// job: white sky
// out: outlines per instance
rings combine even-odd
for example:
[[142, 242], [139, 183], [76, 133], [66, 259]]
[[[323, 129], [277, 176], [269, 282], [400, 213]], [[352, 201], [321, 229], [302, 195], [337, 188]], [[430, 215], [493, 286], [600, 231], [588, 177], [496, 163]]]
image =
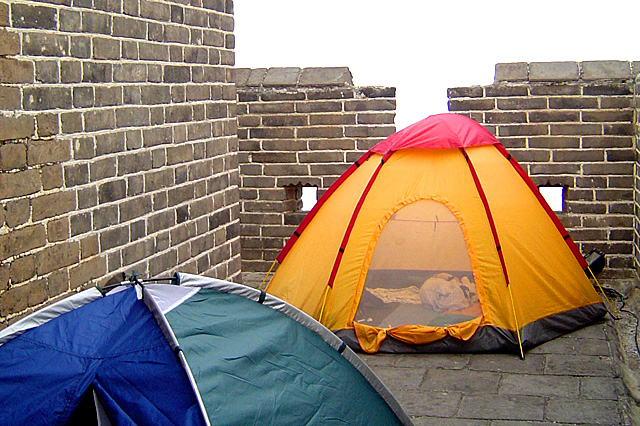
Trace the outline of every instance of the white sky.
[[576, 1], [554, 0], [523, 1], [511, 0], [447, 0], [435, 2], [424, 0], [330, 0], [316, 1], [294, 0], [235, 0], [236, 67], [274, 67], [349, 66], [356, 86], [396, 86], [397, 109], [396, 126], [400, 129], [429, 115], [447, 111], [447, 88], [491, 84], [493, 80], [496, 63], [514, 62], [611, 60], [640, 60], [640, 0]]

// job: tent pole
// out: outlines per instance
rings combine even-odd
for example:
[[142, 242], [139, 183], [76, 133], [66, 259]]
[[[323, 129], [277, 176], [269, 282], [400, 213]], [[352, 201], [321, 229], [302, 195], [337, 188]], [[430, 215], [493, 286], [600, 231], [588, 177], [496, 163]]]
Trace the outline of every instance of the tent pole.
[[371, 176], [356, 205], [346, 229], [335, 260], [333, 266], [328, 282], [328, 287], [333, 287], [334, 282], [347, 244], [359, 213], [373, 185], [383, 166], [394, 152], [387, 152], [381, 159], [379, 164]]
[[277, 260], [276, 258], [272, 264], [270, 268], [263, 279], [259, 287], [258, 286], [258, 290], [262, 290], [262, 288], [269, 275], [273, 269], [276, 264]]
[[325, 306], [327, 301], [329, 292], [331, 288], [331, 286], [327, 285], [324, 294], [320, 312], [318, 320], [318, 322], [322, 324], [322, 320], [323, 318]]
[[518, 321], [508, 273], [497, 230], [486, 195], [483, 188], [474, 166], [468, 154], [464, 148], [459, 148], [464, 157], [469, 167], [470, 172], [482, 203], [484, 207], [488, 222], [491, 229], [505, 280], [511, 301], [520, 352], [520, 358], [524, 360], [524, 354]]
[[[192, 370], [188, 363], [185, 355], [179, 344], [178, 340], [174, 332], [165, 315], [155, 299], [151, 296], [147, 296], [143, 301], [153, 316], [179, 362], [185, 373], [193, 391], [204, 422], [206, 426], [211, 426], [211, 422], [200, 391], [199, 390]], [[149, 289], [142, 287], [143, 294], [148, 293]]]
[[296, 229], [276, 258], [280, 264], [282, 263], [287, 254], [306, 228], [309, 223], [316, 214], [320, 208], [325, 202], [349, 176], [350, 176], [366, 161], [373, 155], [373, 151], [367, 151], [342, 174], [329, 188], [320, 198], [310, 211], [306, 215], [303, 220]]
[[508, 282], [507, 286], [509, 291], [515, 323], [516, 332], [518, 340], [519, 347], [520, 353], [520, 357], [523, 361], [525, 359], [520, 332], [520, 329], [516, 313], [515, 305], [512, 292], [511, 290], [511, 286]]
[[618, 319], [618, 313], [613, 305], [609, 299], [606, 295], [604, 291], [592, 270], [591, 269], [589, 265], [587, 265], [587, 267], [591, 275], [594, 279], [603, 297], [606, 301], [612, 310], [614, 314], [614, 319]]
[[550, 207], [544, 198], [540, 193], [539, 189], [527, 174], [520, 164], [515, 160], [501, 144], [494, 144], [495, 148], [499, 151], [512, 166], [525, 183], [530, 189], [560, 233], [571, 251], [582, 268], [586, 268], [588, 266], [583, 256], [578, 248], [557, 216]]

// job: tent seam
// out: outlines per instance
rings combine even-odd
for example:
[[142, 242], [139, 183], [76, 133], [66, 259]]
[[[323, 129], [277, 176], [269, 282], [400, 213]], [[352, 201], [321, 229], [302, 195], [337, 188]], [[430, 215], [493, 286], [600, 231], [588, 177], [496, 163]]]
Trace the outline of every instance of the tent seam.
[[160, 344], [127, 352], [123, 352], [116, 354], [108, 356], [103, 357], [99, 357], [83, 355], [72, 351], [64, 350], [52, 345], [48, 345], [44, 343], [37, 340], [31, 339], [26, 337], [22, 337], [22, 339], [31, 343], [35, 345], [55, 351], [63, 354], [75, 356], [79, 358], [95, 360], [105, 360], [117, 358], [126, 355], [147, 351], [152, 349], [156, 349], [161, 348], [166, 346]]

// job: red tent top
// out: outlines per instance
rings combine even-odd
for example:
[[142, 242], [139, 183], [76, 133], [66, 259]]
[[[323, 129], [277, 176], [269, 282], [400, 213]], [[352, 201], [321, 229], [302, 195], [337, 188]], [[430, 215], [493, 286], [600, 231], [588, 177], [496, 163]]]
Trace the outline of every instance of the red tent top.
[[371, 151], [383, 155], [393, 151], [411, 148], [460, 148], [474, 146], [498, 144], [499, 142], [492, 134], [479, 124], [470, 118], [461, 115], [449, 113], [430, 116], [395, 133], [373, 147]]

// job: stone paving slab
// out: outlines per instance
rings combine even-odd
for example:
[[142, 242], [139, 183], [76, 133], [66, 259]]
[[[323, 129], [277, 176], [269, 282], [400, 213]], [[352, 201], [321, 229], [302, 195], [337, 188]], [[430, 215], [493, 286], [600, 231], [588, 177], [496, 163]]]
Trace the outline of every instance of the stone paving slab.
[[551, 354], [547, 356], [545, 368], [545, 374], [556, 375], [592, 376], [597, 376], [612, 377], [614, 373], [614, 367], [612, 357], [594, 356], [570, 355]]
[[457, 391], [465, 394], [480, 393], [486, 393], [497, 394], [501, 378], [499, 372], [460, 370], [451, 370], [436, 368], [438, 369], [428, 369], [423, 379], [420, 389], [442, 391]]
[[509, 373], [503, 375], [499, 393], [505, 395], [525, 395], [554, 397], [571, 398], [578, 398], [580, 394], [580, 379], [577, 377], [535, 375], [521, 374], [513, 374]]
[[361, 356], [396, 396], [416, 425], [471, 426], [489, 426], [610, 425], [630, 425], [625, 408], [627, 396], [618, 371], [614, 354], [612, 325], [610, 320], [605, 320], [530, 350], [523, 361], [515, 354], [378, 354]]
[[547, 357], [546, 355], [532, 354], [526, 353], [524, 362], [520, 359], [518, 355], [512, 354], [479, 354], [472, 357], [469, 366], [469, 370], [492, 371], [496, 371], [504, 373], [531, 374], [543, 374]]
[[549, 400], [546, 409], [546, 419], [553, 422], [562, 422], [567, 423], [574, 422], [579, 424], [588, 423], [602, 425], [621, 425], [621, 418], [617, 401], [574, 399], [568, 399], [554, 398]]
[[580, 393], [584, 399], [598, 399], [617, 400], [619, 394], [623, 394], [625, 390], [620, 381], [610, 377], [582, 377], [580, 380]]
[[414, 417], [431, 416], [432, 418], [433, 413], [438, 413], [438, 417], [456, 417], [459, 410], [462, 397], [462, 393], [458, 392], [443, 392], [417, 391], [399, 390], [392, 390], [402, 405], [409, 416]]
[[514, 395], [497, 395], [481, 393], [479, 394], [465, 395], [462, 400], [460, 409], [458, 413], [459, 417], [463, 418], [478, 419], [490, 419], [521, 420], [525, 421], [532, 420], [540, 421], [544, 419], [545, 403], [545, 397]]
[[[428, 354], [429, 359], [428, 368], [446, 368], [451, 370], [464, 369], [468, 367], [472, 356], [471, 354]], [[408, 354], [404, 355], [397, 355], [394, 357], [394, 365], [398, 367], [411, 368], [427, 368], [427, 363], [425, 365], [424, 354]], [[388, 362], [386, 357], [382, 361], [383, 363]]]

